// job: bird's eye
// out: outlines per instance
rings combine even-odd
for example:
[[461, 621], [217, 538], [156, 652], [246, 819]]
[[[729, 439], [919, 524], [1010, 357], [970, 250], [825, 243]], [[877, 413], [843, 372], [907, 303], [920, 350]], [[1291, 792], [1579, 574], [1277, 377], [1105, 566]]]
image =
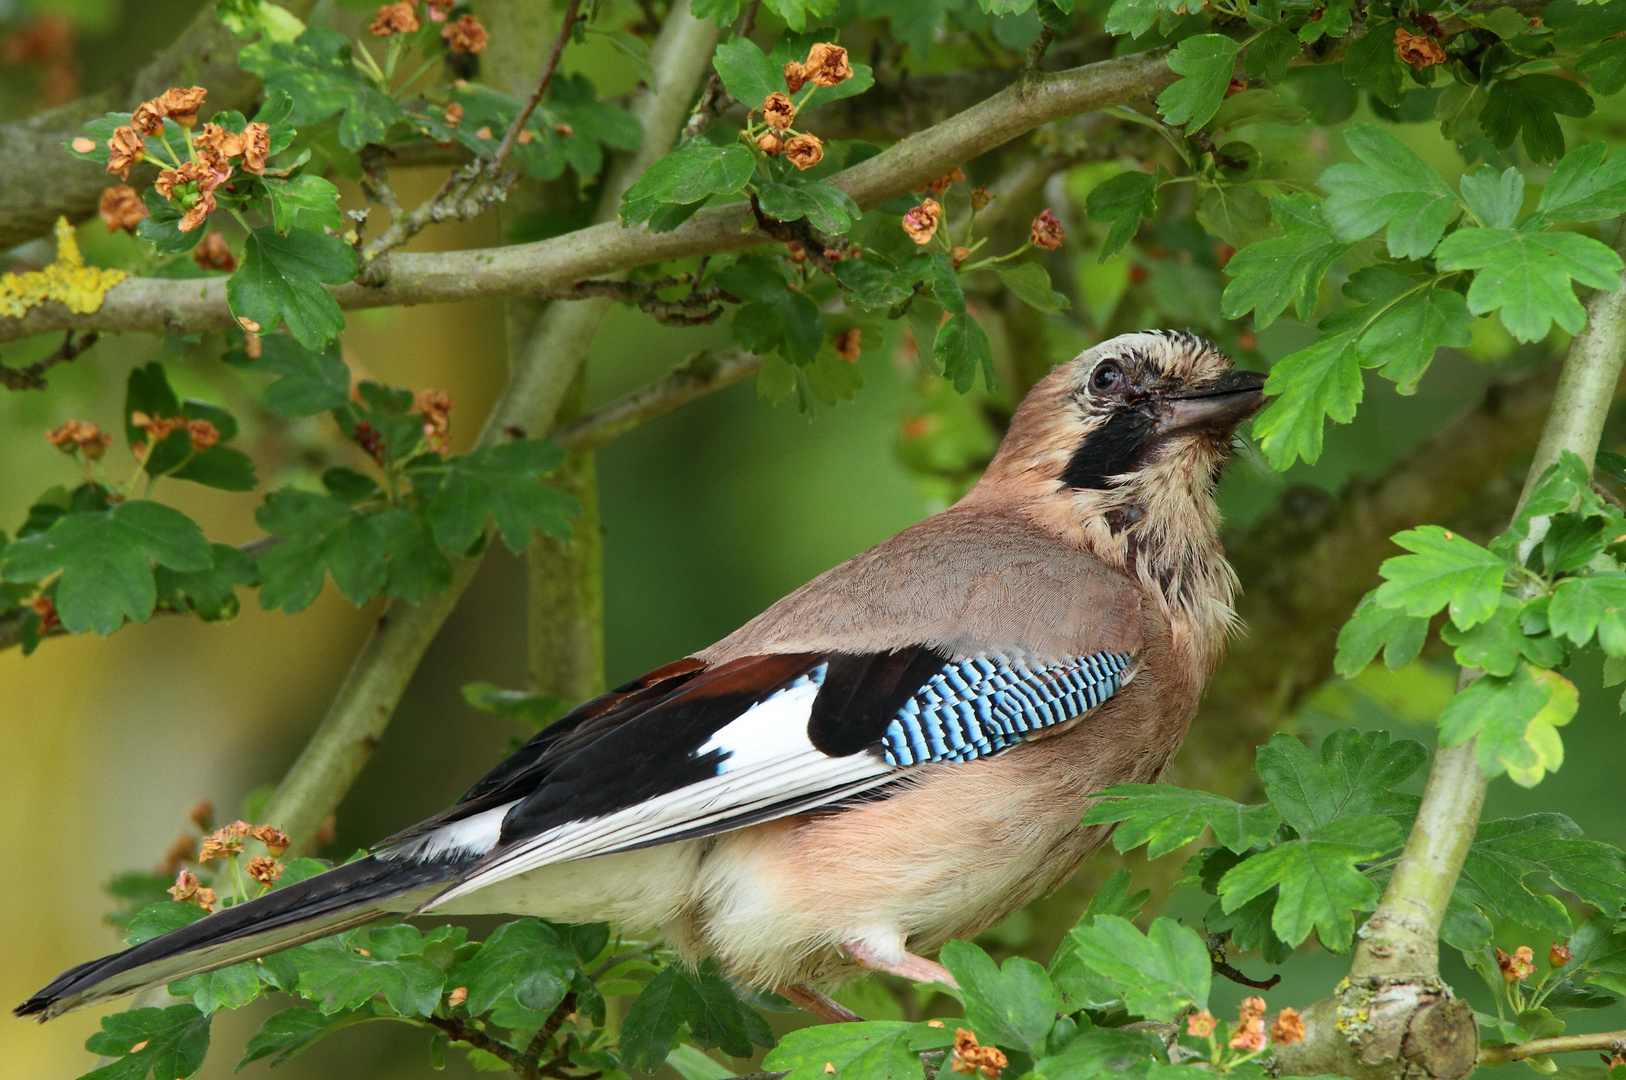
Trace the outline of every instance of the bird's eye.
[[1109, 360], [1099, 364], [1091, 375], [1090, 384], [1092, 389], [1097, 392], [1104, 393], [1119, 389], [1124, 384], [1125, 374], [1121, 365], [1115, 361]]

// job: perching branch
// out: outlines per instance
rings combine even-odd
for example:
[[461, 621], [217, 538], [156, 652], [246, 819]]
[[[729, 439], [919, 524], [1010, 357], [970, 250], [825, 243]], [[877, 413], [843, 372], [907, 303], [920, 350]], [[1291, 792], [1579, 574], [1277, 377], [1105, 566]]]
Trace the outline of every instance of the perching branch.
[[[1470, 1007], [1451, 996], [1438, 975], [1438, 932], [1476, 830], [1487, 784], [1471, 741], [1437, 750], [1417, 818], [1377, 909], [1360, 930], [1349, 974], [1337, 996], [1318, 1002], [1304, 1013], [1308, 1031], [1305, 1042], [1281, 1048], [1275, 1057], [1283, 1072], [1295, 1076], [1329, 1072], [1352, 1076], [1375, 1065], [1400, 1062], [1402, 1055], [1429, 1075], [1452, 1080], [1473, 1068], [1478, 1031]], [[1587, 302], [1587, 324], [1573, 340], [1519, 501], [1527, 497], [1537, 477], [1566, 450], [1592, 462], [1626, 355], [1626, 286], [1595, 294]], [[1352, 1009], [1364, 1010], [1367, 1020], [1347, 1033], [1337, 1018]], [[1626, 227], [1620, 228], [1615, 250], [1626, 250]]]
[[[707, 208], [670, 233], [655, 233], [609, 221], [535, 243], [440, 253], [391, 253], [375, 261], [382, 285], [351, 283], [331, 289], [341, 307], [351, 309], [529, 294], [664, 261], [744, 249], [771, 241], [759, 231], [742, 231], [750, 209], [743, 203]], [[829, 180], [865, 208], [876, 206], [939, 177], [960, 164], [1056, 119], [1149, 98], [1178, 78], [1163, 62], [1167, 49], [1157, 49], [1034, 78], [1007, 89], [933, 127], [917, 133]], [[184, 334], [232, 325], [224, 278], [182, 282], [132, 276], [112, 288], [98, 311], [80, 316], [53, 302], [33, 309], [21, 318], [0, 320], [0, 342], [51, 331], [104, 329]]]

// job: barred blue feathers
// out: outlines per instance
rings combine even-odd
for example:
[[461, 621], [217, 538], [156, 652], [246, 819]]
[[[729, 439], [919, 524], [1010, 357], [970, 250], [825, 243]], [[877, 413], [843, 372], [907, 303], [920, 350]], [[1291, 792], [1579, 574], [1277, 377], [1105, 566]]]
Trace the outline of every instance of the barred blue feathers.
[[886, 763], [895, 767], [942, 761], [968, 761], [999, 752], [1021, 741], [1028, 734], [1065, 722], [1100, 704], [1116, 692], [1131, 661], [1130, 653], [1100, 653], [1033, 668], [1018, 657], [980, 656], [947, 664], [905, 703], [886, 729], [881, 746]]

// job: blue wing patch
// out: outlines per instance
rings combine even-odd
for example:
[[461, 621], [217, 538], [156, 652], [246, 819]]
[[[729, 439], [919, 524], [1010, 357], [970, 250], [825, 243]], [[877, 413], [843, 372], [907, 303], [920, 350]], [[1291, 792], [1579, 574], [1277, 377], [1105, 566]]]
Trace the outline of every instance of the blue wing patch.
[[1070, 720], [1113, 696], [1132, 660], [1129, 653], [1099, 653], [1047, 665], [1030, 666], [1019, 658], [983, 655], [943, 665], [902, 707], [887, 726], [881, 745], [887, 764], [903, 767], [927, 762], [968, 761], [997, 753], [1023, 740], [1027, 735]]

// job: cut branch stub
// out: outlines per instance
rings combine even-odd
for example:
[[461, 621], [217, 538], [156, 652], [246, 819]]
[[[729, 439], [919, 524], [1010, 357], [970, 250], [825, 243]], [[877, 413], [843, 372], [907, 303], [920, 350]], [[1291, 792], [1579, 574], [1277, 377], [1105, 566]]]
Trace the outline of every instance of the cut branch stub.
[[1305, 1011], [1306, 1037], [1301, 1043], [1278, 1046], [1274, 1052], [1275, 1062], [1282, 1075], [1305, 1076], [1332, 1074], [1363, 1080], [1394, 1080], [1397, 1076], [1417, 1080], [1457, 1080], [1473, 1069], [1478, 1046], [1478, 1027], [1471, 1007], [1441, 982], [1394, 982], [1374, 979], [1358, 981], [1345, 980], [1333, 997], [1318, 1002]]

